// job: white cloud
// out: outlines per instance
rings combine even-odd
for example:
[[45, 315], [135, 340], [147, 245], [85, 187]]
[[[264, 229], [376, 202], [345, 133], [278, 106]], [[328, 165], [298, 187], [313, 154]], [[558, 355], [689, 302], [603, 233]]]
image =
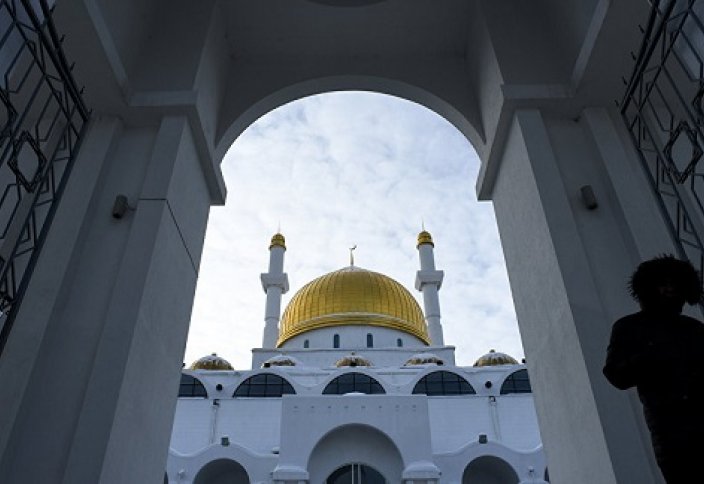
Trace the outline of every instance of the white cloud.
[[378, 94], [345, 92], [320, 95], [293, 102], [263, 116], [239, 137], [222, 163], [229, 194], [226, 206], [212, 208], [185, 360], [189, 362], [215, 351], [240, 368], [249, 367], [250, 349], [260, 345], [265, 300], [258, 276], [268, 268], [268, 244], [279, 223], [287, 241], [286, 265], [292, 291], [285, 296], [284, 305], [305, 282], [348, 264], [348, 247], [357, 244], [356, 265], [389, 275], [408, 288], [420, 299], [412, 284], [418, 267], [415, 239], [423, 219], [436, 240], [436, 265], [447, 273], [440, 294], [446, 343], [456, 345], [458, 363], [469, 364], [492, 347], [519, 357], [523, 356], [492, 207], [476, 201], [473, 189], [478, 170], [478, 160], [468, 141], [443, 118], [417, 104]]

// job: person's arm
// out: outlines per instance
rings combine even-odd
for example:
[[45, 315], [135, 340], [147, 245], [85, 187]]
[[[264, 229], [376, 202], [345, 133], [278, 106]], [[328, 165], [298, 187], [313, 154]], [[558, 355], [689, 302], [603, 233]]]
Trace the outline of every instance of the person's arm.
[[635, 386], [639, 383], [640, 377], [649, 365], [649, 352], [643, 351], [643, 348], [638, 348], [637, 339], [633, 333], [634, 327], [628, 327], [625, 320], [619, 320], [613, 326], [603, 373], [611, 384], [622, 390]]

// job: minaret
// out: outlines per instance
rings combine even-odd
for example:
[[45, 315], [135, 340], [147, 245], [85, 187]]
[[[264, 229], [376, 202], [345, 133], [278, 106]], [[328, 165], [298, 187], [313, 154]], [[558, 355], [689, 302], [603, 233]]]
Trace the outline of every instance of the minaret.
[[284, 235], [277, 233], [272, 237], [269, 249], [270, 255], [268, 273], [261, 273], [261, 280], [263, 289], [266, 294], [265, 325], [263, 335], [262, 348], [275, 348], [278, 337], [278, 325], [280, 317], [281, 305], [281, 296], [288, 291], [289, 287], [287, 274], [283, 272], [284, 253], [286, 249]]
[[430, 233], [424, 230], [418, 234], [417, 247], [419, 252], [420, 264], [420, 269], [417, 273], [415, 284], [416, 289], [422, 292], [423, 296], [425, 317], [432, 345], [441, 347], [444, 343], [438, 292], [441, 286], [444, 275], [443, 271], [436, 270], [434, 259], [434, 244]]

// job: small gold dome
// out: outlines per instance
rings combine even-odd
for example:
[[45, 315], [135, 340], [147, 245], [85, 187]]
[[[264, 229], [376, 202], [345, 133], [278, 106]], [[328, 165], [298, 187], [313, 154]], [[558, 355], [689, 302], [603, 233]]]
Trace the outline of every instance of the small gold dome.
[[420, 307], [409, 291], [396, 281], [382, 274], [355, 267], [349, 267], [324, 275], [308, 283], [293, 296], [282, 316], [277, 346], [281, 346], [284, 342], [297, 335], [317, 328], [351, 325], [367, 325], [384, 327], [403, 331], [415, 336], [427, 344], [429, 339], [423, 314]]
[[373, 366], [372, 362], [369, 360], [353, 353], [343, 357], [335, 363], [335, 367], [352, 367], [363, 366], [368, 367]]
[[432, 239], [432, 237], [430, 233], [424, 230], [418, 234], [417, 241], [417, 247], [418, 247], [423, 244], [429, 244], [434, 247], [434, 243]]
[[503, 365], [515, 365], [519, 363], [511, 356], [504, 353], [498, 352], [491, 348], [490, 352], [482, 356], [474, 363], [474, 367], [496, 366]]
[[403, 366], [432, 365], [432, 364], [440, 366], [444, 365], [444, 361], [434, 354], [430, 353], [419, 353], [412, 356]]
[[211, 355], [205, 356], [199, 359], [192, 363], [190, 367], [191, 370], [233, 370], [233, 368], [229, 362], [223, 358], [216, 355], [216, 353], [212, 353]]
[[300, 365], [300, 363], [297, 359], [287, 355], [278, 355], [270, 358], [265, 361], [261, 366], [262, 368], [279, 367], [293, 366]]
[[280, 233], [276, 233], [272, 238], [271, 243], [268, 249], [272, 249], [274, 247], [278, 246], [283, 248], [286, 249], [284, 236]]

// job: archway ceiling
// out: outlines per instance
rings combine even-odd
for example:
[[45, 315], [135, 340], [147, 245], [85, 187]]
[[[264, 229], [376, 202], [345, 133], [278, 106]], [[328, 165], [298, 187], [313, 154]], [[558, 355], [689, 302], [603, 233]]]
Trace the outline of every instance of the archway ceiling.
[[406, 0], [402, 2], [389, 0], [364, 7], [352, 8], [332, 7], [305, 0], [279, 0], [259, 2], [228, 2], [223, 5], [231, 51], [234, 56], [252, 59], [281, 58], [306, 58], [325, 59], [349, 56], [415, 59], [424, 57], [441, 58], [460, 58], [466, 55], [469, 38], [467, 28], [472, 11], [473, 2], [451, 0], [442, 2], [441, 9], [436, 2]]
[[[345, 1], [334, 7], [335, 0], [199, 0], [64, 0], [58, 2], [55, 16], [59, 30], [66, 33], [67, 58], [75, 62], [78, 82], [87, 86], [85, 97], [94, 111], [118, 115], [130, 123], [155, 123], [165, 112], [188, 115], [203, 159], [214, 165], [245, 124], [283, 102], [316, 92], [315, 85], [281, 94], [293, 85], [336, 76], [359, 80], [340, 88], [355, 89], [371, 77], [403, 83], [416, 90], [416, 95], [387, 91], [425, 104], [451, 120], [470, 139], [484, 161], [514, 108], [540, 106], [576, 118], [584, 106], [611, 105], [622, 94], [621, 77], [630, 73], [630, 52], [638, 49], [640, 36], [637, 25], [647, 20], [648, 3], [642, 0], [498, 0], [419, 0]], [[316, 91], [336, 89], [333, 82]]]
[[[87, 85], [98, 84], [101, 92], [89, 88], [85, 94], [95, 110], [116, 111], [122, 106], [158, 104], [138, 94], [165, 88], [167, 82], [177, 94], [158, 102], [181, 106], [193, 101], [188, 94], [204, 76], [201, 50], [210, 43], [223, 42], [225, 51], [217, 53], [219, 64], [230, 63], [244, 69], [253, 64], [263, 65], [284, 62], [313, 66], [326, 62], [344, 72], [346, 64], [382, 63], [391, 61], [413, 67], [414, 63], [446, 61], [464, 63], [467, 69], [492, 82], [491, 59], [497, 58], [499, 77], [492, 81], [523, 86], [541, 84], [560, 85], [569, 96], [585, 78], [590, 88], [581, 90], [592, 97], [605, 90], [596, 88], [608, 80], [618, 83], [633, 50], [638, 48], [638, 23], [645, 21], [649, 5], [641, 0], [610, 2], [603, 0], [491, 0], [444, 0], [438, 3], [425, 0], [384, 0], [360, 6], [329, 6], [336, 1], [315, 2], [310, 0], [202, 0], [194, 3], [187, 0], [62, 0], [55, 14], [60, 31], [67, 33], [66, 45], [70, 59], [77, 61], [77, 74]], [[539, 98], [542, 94], [527, 90], [518, 95]]]

